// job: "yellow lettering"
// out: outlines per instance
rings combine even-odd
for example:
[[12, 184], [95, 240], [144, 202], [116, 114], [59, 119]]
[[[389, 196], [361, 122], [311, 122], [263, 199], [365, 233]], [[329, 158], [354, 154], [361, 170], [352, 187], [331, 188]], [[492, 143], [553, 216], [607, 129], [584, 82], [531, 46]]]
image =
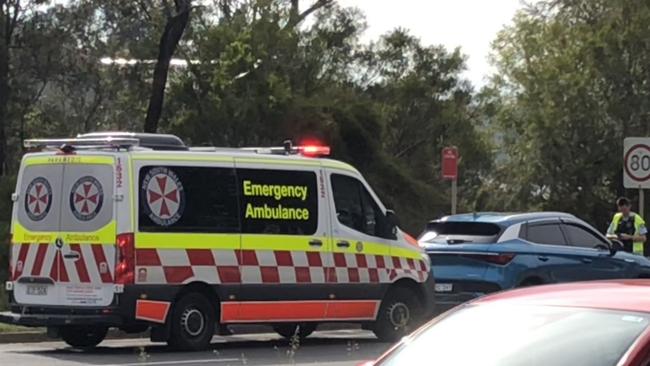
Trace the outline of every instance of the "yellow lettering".
[[245, 219], [246, 218], [255, 218], [254, 213], [253, 207], [251, 203], [248, 203], [246, 207]]
[[243, 183], [243, 190], [244, 196], [272, 197], [277, 201], [287, 198], [294, 198], [306, 201], [308, 194], [308, 186], [282, 185], [256, 184], [246, 179]]
[[244, 194], [244, 195], [248, 196], [252, 195], [251, 192], [251, 182], [247, 180], [243, 182]]

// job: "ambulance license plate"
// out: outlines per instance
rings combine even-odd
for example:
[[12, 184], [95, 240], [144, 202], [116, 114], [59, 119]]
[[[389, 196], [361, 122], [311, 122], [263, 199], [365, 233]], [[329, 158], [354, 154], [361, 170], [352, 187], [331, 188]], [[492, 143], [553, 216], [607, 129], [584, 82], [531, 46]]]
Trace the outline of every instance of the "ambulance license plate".
[[27, 295], [38, 296], [47, 296], [47, 286], [45, 285], [27, 285]]

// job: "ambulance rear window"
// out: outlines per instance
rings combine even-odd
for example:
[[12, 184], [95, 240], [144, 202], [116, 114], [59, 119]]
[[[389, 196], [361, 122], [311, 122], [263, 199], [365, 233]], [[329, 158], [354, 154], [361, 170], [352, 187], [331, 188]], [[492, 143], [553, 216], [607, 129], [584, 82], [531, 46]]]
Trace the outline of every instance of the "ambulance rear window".
[[24, 167], [18, 190], [19, 199], [16, 206], [18, 222], [28, 230], [42, 232], [93, 232], [100, 229], [109, 223], [113, 218], [113, 171], [111, 165], [99, 164], [43, 164]]
[[60, 227], [60, 215], [62, 184], [63, 166], [58, 164], [53, 164], [49, 165], [44, 165], [26, 166], [23, 171], [21, 180], [17, 190], [19, 197], [17, 204], [17, 217], [19, 222], [27, 229], [31, 231], [58, 232]]
[[189, 232], [212, 233], [240, 233], [238, 215], [237, 190], [234, 169], [213, 167], [161, 166], [145, 166], [140, 169], [139, 180], [139, 229], [143, 232]]

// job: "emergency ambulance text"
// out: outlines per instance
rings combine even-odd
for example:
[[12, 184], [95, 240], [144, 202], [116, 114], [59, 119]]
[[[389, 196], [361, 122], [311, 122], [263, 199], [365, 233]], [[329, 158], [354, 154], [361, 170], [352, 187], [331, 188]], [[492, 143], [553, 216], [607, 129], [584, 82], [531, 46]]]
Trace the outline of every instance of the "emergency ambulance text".
[[245, 218], [249, 219], [294, 220], [309, 220], [309, 210], [305, 208], [289, 208], [279, 205], [276, 207], [269, 206], [265, 204], [260, 207], [253, 206], [250, 202], [246, 207]]
[[253, 183], [249, 180], [242, 181], [243, 182], [243, 191], [245, 196], [273, 197], [275, 200], [279, 201], [286, 198], [298, 198], [304, 201], [307, 199], [308, 191], [308, 186], [282, 185], [258, 184]]

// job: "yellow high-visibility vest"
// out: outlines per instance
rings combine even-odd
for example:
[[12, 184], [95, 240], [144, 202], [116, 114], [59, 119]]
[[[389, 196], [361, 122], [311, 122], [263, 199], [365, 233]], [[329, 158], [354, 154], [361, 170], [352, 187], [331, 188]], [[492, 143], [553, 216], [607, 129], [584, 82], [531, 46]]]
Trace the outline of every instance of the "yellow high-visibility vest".
[[[641, 216], [635, 213], [630, 213], [630, 215], [634, 217], [634, 223], [635, 231], [634, 235], [645, 235], [646, 230], [645, 227], [645, 222]], [[616, 213], [613, 218], [608, 231], [609, 234], [615, 234], [616, 229], [618, 228], [619, 224], [623, 217], [623, 213]], [[633, 242], [633, 253], [641, 255], [645, 254], [644, 253], [644, 242]]]

